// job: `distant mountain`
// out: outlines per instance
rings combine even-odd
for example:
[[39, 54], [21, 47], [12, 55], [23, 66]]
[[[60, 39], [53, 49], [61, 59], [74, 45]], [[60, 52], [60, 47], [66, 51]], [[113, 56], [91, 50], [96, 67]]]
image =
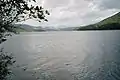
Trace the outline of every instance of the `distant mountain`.
[[21, 32], [25, 32], [23, 31], [28, 32], [34, 32], [32, 31], [36, 32], [47, 31], [59, 31], [55, 28], [53, 27], [49, 27], [45, 26], [47, 27], [37, 26], [32, 26], [25, 24], [15, 24], [16, 28], [16, 31]]
[[45, 31], [47, 30], [43, 29], [43, 27], [41, 26], [36, 26], [38, 27], [34, 27], [34, 31], [38, 32]]
[[116, 14], [101, 21], [95, 24], [90, 25], [86, 26], [83, 26], [76, 30], [118, 30], [119, 29], [120, 31], [120, 12]]
[[73, 31], [79, 28], [80, 27], [67, 27], [63, 28], [59, 28], [59, 31]]
[[16, 28], [17, 31], [22, 32], [20, 31], [24, 32], [23, 31], [29, 32], [34, 31], [34, 27], [26, 24], [15, 24]]
[[49, 27], [45, 26], [47, 27], [38, 26], [34, 28], [34, 31], [57, 31], [59, 30], [55, 28], [50, 26]]
[[47, 31], [57, 31], [59, 30], [51, 26], [47, 27], [42, 28]]

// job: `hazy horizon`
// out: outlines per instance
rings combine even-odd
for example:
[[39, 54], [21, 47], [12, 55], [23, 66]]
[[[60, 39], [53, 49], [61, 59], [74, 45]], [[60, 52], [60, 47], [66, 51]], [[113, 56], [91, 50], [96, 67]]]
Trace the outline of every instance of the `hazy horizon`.
[[50, 12], [51, 15], [49, 16], [47, 16], [48, 22], [42, 22], [40, 23], [33, 20], [28, 20], [24, 22], [22, 22], [22, 23], [34, 26], [47, 26], [52, 27], [50, 26], [57, 28], [62, 26], [67, 27], [75, 27], [79, 26], [92, 24], [100, 21], [110, 16], [115, 14], [120, 11], [120, 4], [119, 6], [120, 0], [113, 0], [115, 1], [111, 0], [79, 0], [81, 1], [75, 0], [37, 0], [37, 3], [34, 5], [41, 5]]

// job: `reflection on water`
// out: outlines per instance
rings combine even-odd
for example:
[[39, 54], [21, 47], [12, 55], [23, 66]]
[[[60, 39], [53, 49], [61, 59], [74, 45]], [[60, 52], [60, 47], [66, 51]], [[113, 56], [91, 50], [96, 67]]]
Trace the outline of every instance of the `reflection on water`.
[[6, 51], [14, 53], [14, 54], [16, 58], [16, 67], [12, 68], [15, 75], [13, 80], [120, 80], [120, 59], [119, 61], [120, 53], [120, 31], [91, 31], [85, 32], [80, 31], [82, 32], [51, 32], [31, 33], [23, 33], [8, 40], [4, 45]]

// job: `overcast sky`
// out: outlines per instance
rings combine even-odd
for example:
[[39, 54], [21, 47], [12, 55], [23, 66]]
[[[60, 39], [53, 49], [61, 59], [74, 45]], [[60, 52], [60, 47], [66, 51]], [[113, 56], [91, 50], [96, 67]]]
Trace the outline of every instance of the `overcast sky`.
[[46, 18], [50, 21], [46, 22], [38, 23], [38, 22], [31, 20], [26, 21], [23, 23], [36, 26], [45, 26], [60, 27], [62, 26], [73, 27], [95, 23], [103, 19], [116, 13], [120, 11], [120, 0], [37, 0], [37, 4], [40, 5], [41, 5], [46, 9], [48, 9], [51, 15]]

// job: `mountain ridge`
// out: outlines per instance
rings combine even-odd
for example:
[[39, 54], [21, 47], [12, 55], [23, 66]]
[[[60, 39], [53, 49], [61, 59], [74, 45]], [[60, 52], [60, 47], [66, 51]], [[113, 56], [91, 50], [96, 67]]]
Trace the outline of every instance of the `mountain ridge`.
[[118, 30], [119, 29], [120, 31], [120, 12], [118, 12], [118, 13], [103, 20], [97, 23], [85, 26], [79, 27], [80, 28], [76, 30]]

